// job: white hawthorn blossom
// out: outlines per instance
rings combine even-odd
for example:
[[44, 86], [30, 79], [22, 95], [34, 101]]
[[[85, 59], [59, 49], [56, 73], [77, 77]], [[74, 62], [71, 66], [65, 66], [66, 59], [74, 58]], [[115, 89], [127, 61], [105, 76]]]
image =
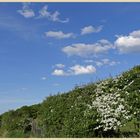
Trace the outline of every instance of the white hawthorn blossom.
[[[86, 112], [84, 113], [89, 113], [92, 108], [96, 108], [99, 115], [99, 116], [96, 121], [101, 123], [94, 129], [98, 129], [102, 128], [104, 132], [105, 131], [112, 130], [116, 130], [118, 127], [123, 125], [123, 120], [128, 120], [132, 117], [127, 109], [127, 105], [124, 99], [124, 98], [121, 97], [121, 92], [131, 85], [134, 81], [129, 82], [128, 80], [126, 83], [126, 85], [122, 85], [125, 87], [123, 89], [119, 89], [117, 86], [111, 86], [111, 88], [110, 89], [109, 84], [115, 85], [115, 84], [117, 85], [120, 80], [122, 80], [122, 75], [114, 79], [108, 79], [96, 84], [95, 96], [94, 94], [93, 96], [93, 100], [90, 106], [88, 103], [87, 108], [88, 108]], [[128, 94], [126, 95], [129, 95], [128, 91], [124, 91]], [[119, 84], [121, 84], [120, 82]]]

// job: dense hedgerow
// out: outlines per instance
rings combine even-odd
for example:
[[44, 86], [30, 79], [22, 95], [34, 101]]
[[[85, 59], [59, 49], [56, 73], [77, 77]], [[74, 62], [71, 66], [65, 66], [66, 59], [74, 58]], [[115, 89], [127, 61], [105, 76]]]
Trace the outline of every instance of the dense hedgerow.
[[25, 106], [21, 108], [14, 111], [12, 110], [1, 115], [0, 118], [0, 136], [3, 137], [140, 137], [140, 66], [137, 66], [132, 69], [114, 78], [109, 78], [105, 80], [83, 86], [78, 86], [73, 90], [67, 93], [59, 94], [52, 96], [47, 97], [41, 104], [30, 106]]

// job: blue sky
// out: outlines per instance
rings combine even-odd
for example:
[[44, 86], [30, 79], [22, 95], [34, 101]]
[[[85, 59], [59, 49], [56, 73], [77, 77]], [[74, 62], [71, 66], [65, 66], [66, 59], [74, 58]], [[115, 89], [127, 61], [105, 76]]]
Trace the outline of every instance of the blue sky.
[[45, 3], [0, 3], [0, 83], [0, 113], [26, 105], [29, 105], [41, 102], [45, 97], [61, 92], [65, 92], [73, 89], [75, 85], [79, 85], [105, 78], [110, 75], [114, 76], [136, 65], [140, 64], [140, 7], [140, 3]]

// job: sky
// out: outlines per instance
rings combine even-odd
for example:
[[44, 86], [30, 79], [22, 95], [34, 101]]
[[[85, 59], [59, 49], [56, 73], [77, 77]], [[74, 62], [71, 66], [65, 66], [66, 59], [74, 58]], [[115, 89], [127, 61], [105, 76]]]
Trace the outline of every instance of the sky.
[[53, 95], [59, 93], [63, 93], [73, 89], [77, 85], [81, 85], [96, 81], [100, 79], [104, 79], [110, 76], [115, 76], [124, 71], [128, 70], [134, 66], [140, 64], [140, 3], [42, 3], [18, 3], [0, 3], [0, 113], [26, 105], [30, 105], [42, 102], [47, 96]]

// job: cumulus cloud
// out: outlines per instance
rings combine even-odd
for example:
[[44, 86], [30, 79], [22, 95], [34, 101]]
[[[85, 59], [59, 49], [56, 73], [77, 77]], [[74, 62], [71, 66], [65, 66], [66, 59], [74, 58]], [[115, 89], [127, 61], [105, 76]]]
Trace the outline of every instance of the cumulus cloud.
[[64, 23], [69, 22], [69, 19], [67, 18], [63, 20], [62, 20], [59, 18], [60, 14], [58, 11], [56, 11], [52, 13], [48, 11], [48, 7], [46, 4], [39, 12], [39, 16], [36, 18], [46, 18], [51, 21], [55, 22], [59, 22]]
[[47, 31], [49, 32], [45, 32], [46, 37], [50, 37], [58, 39], [63, 39], [70, 38], [74, 37], [74, 34], [72, 33], [65, 33], [61, 31]]
[[94, 27], [90, 25], [90, 26], [85, 27], [81, 29], [81, 35], [89, 34], [93, 33], [97, 33], [101, 31], [103, 27], [103, 26]]
[[92, 65], [83, 66], [79, 65], [75, 65], [75, 66], [70, 67], [71, 73], [74, 75], [87, 74], [95, 73], [96, 72], [96, 68]]
[[58, 69], [55, 69], [52, 74], [52, 75], [61, 76], [65, 76], [67, 74], [63, 71], [65, 70]]
[[131, 32], [128, 36], [118, 36], [118, 37], [114, 44], [115, 44], [115, 46], [119, 51], [121, 53], [129, 53], [140, 52], [140, 30], [135, 31]]
[[97, 43], [91, 44], [86, 44], [82, 43], [74, 44], [67, 46], [62, 49], [63, 52], [70, 56], [74, 55], [81, 56], [81, 57], [86, 56], [100, 54], [105, 53], [111, 49], [115, 47], [108, 41], [103, 39], [103, 40], [98, 41]]
[[140, 38], [140, 30], [137, 30], [132, 32], [129, 34], [131, 36]]
[[22, 10], [17, 10], [18, 14], [19, 13], [26, 18], [31, 18], [35, 16], [35, 14], [33, 10], [29, 7], [30, 3], [23, 3], [23, 5]]
[[59, 63], [61, 64], [56, 64], [55, 67], [60, 68], [64, 68], [65, 66], [66, 65]]
[[52, 74], [52, 75], [61, 76], [67, 76], [76, 75], [87, 74], [91, 74], [96, 72], [96, 68], [92, 65], [88, 65], [86, 66], [78, 65], [78, 64], [71, 67], [69, 67], [67, 71], [65, 71], [61, 69], [55, 69]]

